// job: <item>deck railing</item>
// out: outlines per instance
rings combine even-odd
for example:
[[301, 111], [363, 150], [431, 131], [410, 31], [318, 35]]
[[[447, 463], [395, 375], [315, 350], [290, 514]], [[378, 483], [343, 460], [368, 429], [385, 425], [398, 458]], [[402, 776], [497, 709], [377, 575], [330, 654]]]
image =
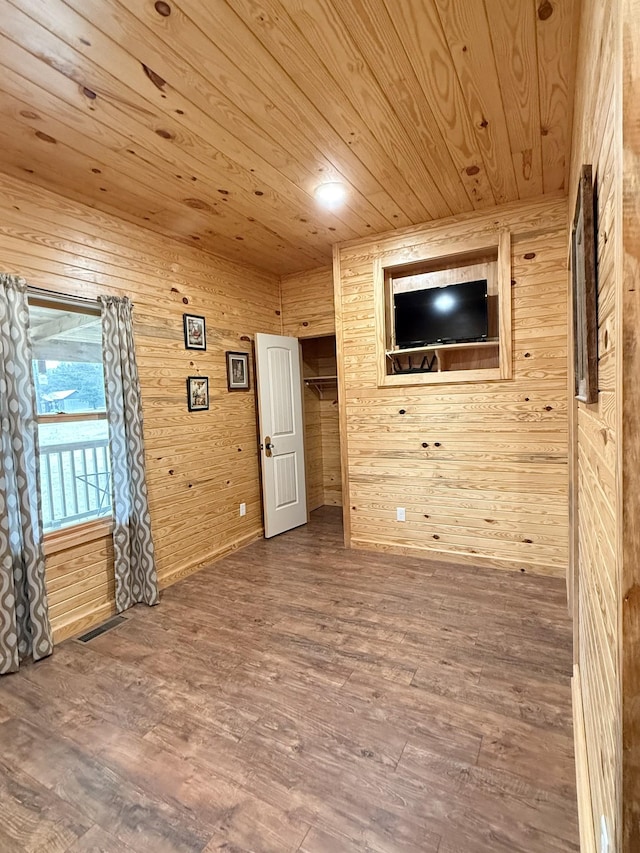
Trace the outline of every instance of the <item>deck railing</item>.
[[50, 531], [74, 522], [96, 519], [111, 514], [111, 479], [107, 438], [44, 446], [40, 447], [40, 467], [43, 525], [44, 531]]

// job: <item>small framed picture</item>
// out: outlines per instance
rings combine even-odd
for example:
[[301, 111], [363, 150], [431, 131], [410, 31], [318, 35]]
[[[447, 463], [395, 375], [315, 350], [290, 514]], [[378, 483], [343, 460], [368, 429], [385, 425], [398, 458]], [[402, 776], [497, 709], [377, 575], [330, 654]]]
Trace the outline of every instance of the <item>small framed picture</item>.
[[206, 326], [205, 317], [187, 314], [183, 314], [185, 348], [189, 349], [206, 350]]
[[189, 376], [186, 381], [187, 383], [187, 393], [188, 411], [203, 411], [209, 409], [209, 394], [208, 377], [196, 376]]
[[226, 352], [228, 391], [239, 390], [249, 390], [249, 364], [248, 353], [236, 352]]

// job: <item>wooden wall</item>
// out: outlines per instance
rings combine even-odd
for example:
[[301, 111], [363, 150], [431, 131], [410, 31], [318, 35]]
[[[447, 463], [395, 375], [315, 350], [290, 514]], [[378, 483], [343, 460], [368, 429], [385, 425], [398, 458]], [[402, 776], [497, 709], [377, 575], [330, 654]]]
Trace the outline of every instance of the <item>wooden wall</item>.
[[335, 316], [333, 300], [333, 279], [331, 266], [326, 266], [303, 273], [286, 276], [281, 279], [281, 289], [283, 334], [301, 338], [335, 335]]
[[[498, 568], [524, 568], [528, 571], [564, 576], [567, 558], [567, 270], [566, 200], [557, 199], [512, 205], [395, 232], [375, 239], [338, 246], [334, 272], [342, 428], [342, 461], [347, 468], [348, 492], [344, 494], [346, 529], [352, 545], [488, 563]], [[407, 261], [425, 245], [441, 244], [443, 255], [452, 250], [450, 241], [508, 228], [512, 234], [514, 380], [380, 389], [376, 382], [373, 276], [373, 260], [406, 249]], [[406, 522], [396, 522], [396, 506], [406, 507]]]
[[573, 526], [575, 532], [573, 602], [576, 642], [576, 663], [578, 667], [587, 756], [577, 756], [590, 778], [579, 777], [578, 783], [590, 787], [591, 814], [582, 818], [593, 822], [596, 838], [600, 838], [600, 815], [606, 816], [613, 850], [622, 850], [619, 815], [621, 804], [621, 716], [620, 699], [617, 532], [619, 525], [616, 466], [619, 450], [618, 406], [619, 402], [619, 292], [621, 277], [621, 168], [619, 78], [619, 9], [616, 0], [584, 0], [579, 50], [569, 212], [571, 220], [581, 164], [592, 164], [597, 188], [598, 258], [598, 403], [587, 405], [571, 400]]
[[620, 639], [622, 714], [622, 846], [624, 853], [640, 850], [640, 654], [640, 526], [640, 490], [637, 485], [640, 468], [640, 350], [637, 344], [640, 321], [640, 122], [640, 0], [621, 0], [622, 81], [621, 87], [623, 187], [621, 204], [623, 273], [620, 285], [619, 335], [621, 355], [619, 359], [618, 381], [623, 393], [619, 395], [620, 434], [618, 464], [619, 477], [618, 494], [620, 509], [618, 524], [617, 547], [620, 564]]
[[[305, 386], [304, 396], [305, 416], [305, 453], [307, 465], [307, 492], [310, 511], [324, 505], [342, 506], [342, 499], [337, 382], [324, 382], [316, 387]], [[302, 340], [304, 376], [336, 376], [335, 336]]]
[[[336, 374], [335, 349], [335, 316], [333, 296], [333, 273], [331, 267], [323, 267], [281, 278], [282, 333], [302, 339], [305, 376]], [[337, 386], [325, 385], [321, 399], [313, 388], [304, 388], [308, 499], [310, 511], [322, 505], [342, 506], [342, 497]]]
[[[224, 350], [251, 351], [255, 331], [280, 333], [278, 278], [176, 243], [102, 213], [8, 177], [0, 175], [0, 270], [21, 274], [34, 286], [93, 297], [103, 293], [130, 295], [134, 301], [135, 330], [145, 424], [147, 470], [153, 528], [161, 586], [169, 585], [201, 564], [262, 534], [254, 390], [247, 392], [227, 393]], [[112, 554], [109, 539], [105, 538], [50, 555], [47, 561], [47, 579], [55, 638], [59, 640], [107, 617], [113, 610]], [[185, 377], [198, 371], [210, 377], [210, 411], [187, 413]], [[184, 350], [182, 316], [186, 310], [207, 317], [207, 352]], [[247, 516], [239, 518], [239, 502], [247, 503]]]
[[312, 387], [305, 386], [303, 396], [305, 431], [305, 456], [307, 499], [308, 511], [310, 512], [324, 505], [323, 470], [322, 445], [322, 430], [320, 408], [320, 398]]

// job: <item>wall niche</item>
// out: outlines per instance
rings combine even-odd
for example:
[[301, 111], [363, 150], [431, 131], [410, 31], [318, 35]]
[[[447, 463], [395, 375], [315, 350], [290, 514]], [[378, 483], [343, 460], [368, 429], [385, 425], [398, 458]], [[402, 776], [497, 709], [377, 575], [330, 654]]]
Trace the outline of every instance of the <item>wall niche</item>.
[[484, 381], [510, 379], [512, 374], [511, 295], [511, 243], [509, 231], [503, 231], [474, 245], [468, 243], [436, 247], [433, 253], [415, 257], [403, 250], [396, 256], [385, 256], [374, 261], [377, 373], [379, 386]]

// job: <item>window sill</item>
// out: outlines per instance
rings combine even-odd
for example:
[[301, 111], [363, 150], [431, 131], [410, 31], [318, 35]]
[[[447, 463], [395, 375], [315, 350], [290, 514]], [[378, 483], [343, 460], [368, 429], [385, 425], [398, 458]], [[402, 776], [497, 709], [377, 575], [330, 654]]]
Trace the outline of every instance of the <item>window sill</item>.
[[64, 529], [51, 532], [44, 535], [43, 545], [45, 557], [66, 550], [109, 536], [113, 529], [113, 519], [109, 517], [72, 526]]

